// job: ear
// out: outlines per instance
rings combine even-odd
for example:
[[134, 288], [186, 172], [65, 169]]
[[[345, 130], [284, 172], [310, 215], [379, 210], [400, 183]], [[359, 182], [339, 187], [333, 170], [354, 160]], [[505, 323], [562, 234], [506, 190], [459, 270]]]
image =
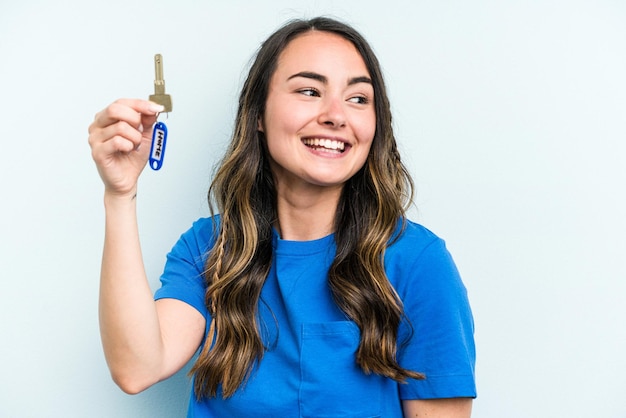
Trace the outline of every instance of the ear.
[[257, 130], [264, 133], [264, 130], [262, 117], [259, 117], [257, 121]]

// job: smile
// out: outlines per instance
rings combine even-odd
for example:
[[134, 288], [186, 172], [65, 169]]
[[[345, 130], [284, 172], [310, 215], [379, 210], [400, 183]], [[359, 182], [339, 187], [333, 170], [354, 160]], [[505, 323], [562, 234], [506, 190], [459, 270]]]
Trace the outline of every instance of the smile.
[[319, 138], [308, 138], [301, 141], [308, 147], [313, 148], [317, 150], [321, 150], [325, 151], [342, 153], [345, 149], [345, 143], [341, 141], [329, 139]]

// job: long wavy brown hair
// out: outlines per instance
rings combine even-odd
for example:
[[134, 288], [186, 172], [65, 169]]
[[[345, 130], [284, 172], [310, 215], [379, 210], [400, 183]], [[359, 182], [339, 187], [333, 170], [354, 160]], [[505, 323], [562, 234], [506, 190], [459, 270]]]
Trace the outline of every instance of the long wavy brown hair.
[[269, 37], [259, 49], [240, 94], [236, 124], [230, 145], [216, 173], [208, 194], [211, 211], [220, 213], [215, 244], [208, 256], [205, 275], [207, 283], [206, 302], [211, 317], [209, 331], [202, 350], [190, 373], [195, 375], [194, 390], [197, 398], [217, 396], [220, 385], [223, 398], [231, 396], [247, 379], [256, 362], [261, 362], [265, 349], [259, 330], [258, 307], [261, 292], [272, 262], [272, 225], [277, 222], [276, 191], [263, 135], [257, 128], [264, 111], [270, 82], [280, 55], [289, 42], [299, 35], [312, 30], [334, 33], [352, 42], [364, 60], [373, 83], [376, 118], [376, 131], [365, 166], [344, 185], [337, 209], [334, 224], [337, 253], [328, 273], [328, 283], [336, 303], [360, 329], [360, 341], [355, 360], [366, 374], [375, 373], [403, 382], [408, 378], [422, 379], [421, 373], [404, 369], [397, 363], [398, 328], [403, 316], [402, 303], [387, 278], [383, 263], [386, 248], [396, 235], [399, 221], [405, 219], [405, 211], [413, 198], [413, 183], [407, 170], [401, 161], [393, 133], [390, 107], [379, 63], [370, 46], [360, 34], [350, 26], [329, 18], [319, 18], [291, 21]]

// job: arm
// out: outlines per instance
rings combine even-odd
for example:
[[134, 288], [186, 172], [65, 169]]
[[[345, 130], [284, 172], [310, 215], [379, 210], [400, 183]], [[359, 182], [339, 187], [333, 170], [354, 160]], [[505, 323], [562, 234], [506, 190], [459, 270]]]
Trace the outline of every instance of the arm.
[[[428, 231], [422, 230], [424, 246], [412, 263], [400, 264], [409, 280], [401, 281], [398, 291], [403, 301], [407, 320], [400, 325], [399, 340], [408, 339], [408, 343], [402, 346], [398, 353], [399, 362], [405, 368], [422, 372], [426, 375], [426, 380], [408, 380], [406, 384], [399, 384], [400, 399], [408, 401], [411, 408], [405, 410], [408, 416], [468, 416], [471, 410], [472, 398], [476, 397], [474, 323], [465, 287], [444, 242]], [[446, 415], [446, 410], [457, 406], [468, 408], [467, 415]], [[420, 229], [413, 229], [412, 233], [419, 234]], [[424, 415], [430, 408], [434, 408], [428, 415]], [[436, 415], [441, 407], [442, 415]], [[405, 258], [397, 258], [404, 262]]]
[[404, 416], [406, 418], [468, 418], [471, 416], [472, 402], [472, 398], [451, 398], [447, 399], [417, 400], [402, 400]]
[[204, 317], [193, 308], [182, 302], [168, 299], [154, 302], [144, 268], [139, 239], [136, 212], [137, 179], [146, 164], [150, 150], [151, 130], [159, 110], [154, 104], [141, 100], [120, 100], [111, 105], [97, 115], [89, 130], [93, 157], [105, 186], [105, 211], [106, 215], [105, 238], [101, 274], [99, 307], [101, 335], [105, 356], [115, 382], [127, 393], [137, 393], [176, 372], [189, 360], [199, 345], [204, 333]]

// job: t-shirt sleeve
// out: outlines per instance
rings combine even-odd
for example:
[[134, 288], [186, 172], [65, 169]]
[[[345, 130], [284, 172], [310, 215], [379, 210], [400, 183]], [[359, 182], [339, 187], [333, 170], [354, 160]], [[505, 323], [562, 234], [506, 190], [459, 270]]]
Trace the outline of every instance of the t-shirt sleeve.
[[211, 220], [206, 217], [195, 222], [189, 230], [182, 234], [168, 255], [163, 273], [160, 278], [161, 286], [155, 293], [155, 300], [170, 298], [182, 301], [194, 307], [206, 318], [207, 314], [207, 309], [204, 301], [206, 288], [203, 273], [208, 251], [213, 244], [212, 236], [213, 224]]
[[426, 380], [409, 379], [406, 384], [399, 384], [400, 399], [427, 399], [465, 397], [476, 397], [474, 323], [466, 289], [452, 258], [445, 246], [444, 241], [436, 237], [415, 256], [407, 258], [414, 260], [405, 266], [404, 276], [407, 277], [398, 291], [403, 301], [406, 317], [400, 328], [398, 360], [402, 367], [425, 374]]

